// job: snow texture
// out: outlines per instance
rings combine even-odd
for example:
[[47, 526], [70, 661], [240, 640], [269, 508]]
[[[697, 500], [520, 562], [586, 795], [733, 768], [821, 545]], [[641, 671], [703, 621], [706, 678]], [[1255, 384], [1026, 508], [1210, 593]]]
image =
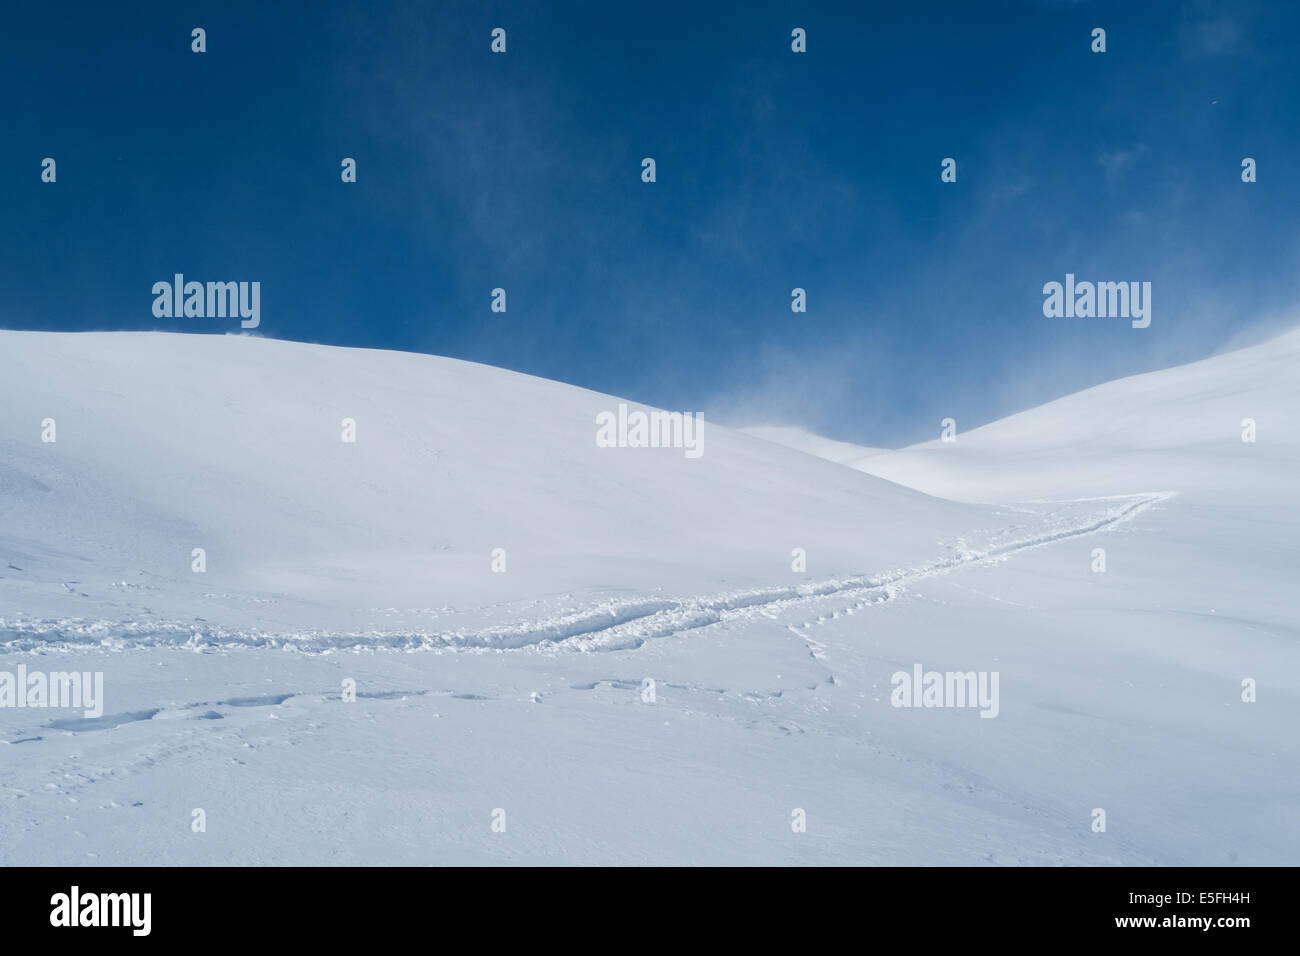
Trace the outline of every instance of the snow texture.
[[[896, 451], [856, 447], [783, 427], [733, 431], [705, 421], [703, 457], [689, 460], [680, 449], [597, 448], [594, 417], [625, 400], [494, 368], [437, 357], [219, 335], [0, 333], [0, 670], [103, 671], [105, 712], [0, 707], [0, 863], [120, 864], [809, 863], [892, 864], [1294, 864], [1300, 860], [1296, 726], [1300, 724], [1299, 331], [1260, 347], [1102, 385], [957, 436]], [[1000, 673], [1000, 712], [891, 706], [891, 676], [919, 664], [927, 670]], [[356, 443], [339, 440], [344, 418], [356, 420]], [[57, 441], [42, 442], [42, 420], [56, 420]], [[205, 549], [206, 572], [191, 570], [193, 548]], [[1242, 701], [1244, 679], [1257, 682], [1257, 701]], [[1241, 440], [1245, 418], [1257, 423], [1257, 441]]]

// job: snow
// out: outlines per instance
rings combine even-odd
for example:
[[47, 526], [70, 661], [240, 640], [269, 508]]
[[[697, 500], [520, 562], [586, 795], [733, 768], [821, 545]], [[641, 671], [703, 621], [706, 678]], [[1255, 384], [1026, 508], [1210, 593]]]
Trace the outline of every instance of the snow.
[[797, 427], [789, 426], [754, 426], [739, 429], [744, 433], [840, 464], [850, 464], [883, 453], [886, 449], [868, 447], [822, 437]]
[[[728, 430], [706, 420], [702, 458], [671, 448], [597, 448], [595, 416], [630, 400], [446, 358], [220, 335], [0, 333], [0, 667], [104, 672], [105, 714], [0, 707], [0, 863], [512, 863], [1295, 864], [1300, 843], [1292, 813], [1300, 793], [1294, 728], [1300, 715], [1300, 604], [1295, 600], [1298, 332], [1267, 346], [1101, 386], [967, 433], [900, 451], [858, 448], [787, 429]], [[891, 707], [891, 674], [925, 669], [1000, 672], [1000, 712]], [[1258, 703], [1242, 702], [1242, 679], [1258, 681]], [[1257, 420], [1258, 442], [1240, 441], [1245, 417]], [[192, 548], [206, 549], [207, 572], [191, 571]], [[357, 442], [340, 441], [342, 419], [356, 420]], [[57, 442], [40, 441], [44, 418], [56, 419]], [[1092, 831], [1093, 808], [1106, 809], [1107, 832]], [[806, 551], [807, 572], [792, 571], [793, 550]], [[1097, 547], [1106, 549], [1107, 572], [1092, 571]], [[794, 810], [806, 811], [807, 832], [791, 829]]]

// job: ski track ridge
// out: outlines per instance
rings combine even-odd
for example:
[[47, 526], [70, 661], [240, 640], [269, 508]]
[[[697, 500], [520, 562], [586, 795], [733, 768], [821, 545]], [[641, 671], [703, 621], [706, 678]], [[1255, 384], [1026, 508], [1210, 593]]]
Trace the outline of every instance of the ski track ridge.
[[205, 623], [0, 620], [0, 650], [9, 652], [43, 650], [121, 650], [145, 647], [177, 647], [201, 652], [232, 648], [273, 648], [315, 654], [352, 649], [486, 651], [564, 648], [585, 651], [635, 650], [650, 640], [737, 619], [752, 619], [832, 596], [866, 600], [855, 607], [892, 601], [910, 583], [970, 565], [1002, 560], [1023, 551], [1111, 529], [1177, 494], [1165, 491], [1105, 499], [1123, 502], [1084, 522], [1044, 531], [981, 550], [958, 548], [954, 554], [918, 567], [803, 584], [753, 589], [682, 599], [636, 599], [612, 602], [556, 616], [513, 624], [435, 632], [419, 631], [337, 633], [314, 631], [292, 634], [232, 630]]

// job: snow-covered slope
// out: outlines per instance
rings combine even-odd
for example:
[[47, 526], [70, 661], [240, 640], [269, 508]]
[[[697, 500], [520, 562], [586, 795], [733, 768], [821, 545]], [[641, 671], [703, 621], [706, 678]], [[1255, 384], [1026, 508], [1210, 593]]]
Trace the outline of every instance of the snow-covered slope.
[[[1001, 500], [1035, 496], [1127, 493], [1138, 487], [1225, 492], [1240, 500], [1294, 496], [1295, 479], [1300, 473], [1300, 329], [1273, 341], [1187, 365], [1110, 382], [958, 435], [956, 442], [933, 441], [855, 462], [853, 467], [949, 498], [960, 500]], [[1247, 418], [1255, 423], [1255, 441], [1242, 441]]]
[[[7, 558], [0, 572], [0, 606], [46, 617], [131, 622], [137, 631], [156, 621], [201, 618], [216, 628], [347, 629], [381, 626], [365, 609], [498, 603], [577, 589], [604, 594], [717, 591], [793, 582], [791, 550], [811, 548], [810, 569], [823, 578], [928, 559], [945, 532], [982, 523], [979, 510], [944, 502], [705, 423], [701, 457], [689, 459], [681, 448], [597, 448], [595, 417], [618, 408], [618, 399], [502, 370], [431, 356], [322, 347], [246, 337], [116, 333], [71, 335], [0, 332], [0, 385], [6, 414], [0, 421], [0, 546]], [[195, 547], [206, 552], [206, 573], [191, 572]], [[342, 441], [342, 420], [356, 421], [356, 443]], [[56, 442], [41, 442], [45, 419], [54, 419]], [[493, 572], [492, 552], [503, 548], [506, 573]]]
[[[1297, 339], [1106, 385], [938, 444], [848, 460], [876, 475], [814, 457], [818, 442], [797, 449], [706, 423], [702, 458], [675, 449], [597, 448], [595, 417], [619, 399], [478, 365], [425, 356], [331, 348], [237, 336], [0, 334], [0, 669], [102, 671], [105, 713], [0, 707], [0, 863], [1290, 863], [1299, 861], [1300, 604], [1297, 598]], [[892, 707], [892, 676], [916, 668], [1001, 675], [996, 720], [970, 709]], [[1257, 421], [1258, 442], [1241, 443], [1241, 418]], [[357, 442], [340, 441], [342, 419], [355, 419]], [[193, 548], [206, 549], [207, 572], [191, 571]], [[55, 419], [57, 442], [42, 442], [43, 420]]]
[[800, 428], [791, 426], [754, 426], [740, 429], [744, 433], [818, 457], [841, 464], [851, 464], [886, 450], [825, 438]]

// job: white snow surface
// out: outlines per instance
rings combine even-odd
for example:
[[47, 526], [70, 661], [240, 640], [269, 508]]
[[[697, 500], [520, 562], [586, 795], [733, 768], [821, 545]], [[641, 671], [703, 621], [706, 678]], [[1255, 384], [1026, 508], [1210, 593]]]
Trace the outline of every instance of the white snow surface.
[[872, 456], [884, 453], [887, 449], [864, 446], [823, 437], [794, 426], [753, 426], [740, 429], [744, 433], [841, 464], [852, 464]]
[[[1100, 386], [966, 433], [900, 451], [863, 450], [784, 429], [729, 430], [705, 421], [702, 458], [672, 448], [597, 448], [594, 417], [625, 400], [489, 367], [432, 356], [314, 346], [237, 335], [0, 333], [0, 670], [103, 671], [105, 715], [86, 719], [79, 710], [0, 707], [0, 863], [230, 864], [755, 863], [800, 864], [1297, 864], [1300, 692], [1298, 331], [1267, 345]], [[999, 672], [998, 717], [969, 709], [891, 707], [891, 675], [919, 663], [927, 670]], [[206, 549], [207, 572], [191, 571], [192, 549]], [[339, 440], [344, 418], [356, 420], [356, 443]], [[1256, 420], [1257, 442], [1242, 442], [1242, 419]], [[55, 419], [58, 441], [42, 442], [43, 419]], [[1257, 682], [1257, 701], [1242, 701], [1242, 680]], [[1106, 832], [1093, 831], [1094, 809], [1106, 810]]]

